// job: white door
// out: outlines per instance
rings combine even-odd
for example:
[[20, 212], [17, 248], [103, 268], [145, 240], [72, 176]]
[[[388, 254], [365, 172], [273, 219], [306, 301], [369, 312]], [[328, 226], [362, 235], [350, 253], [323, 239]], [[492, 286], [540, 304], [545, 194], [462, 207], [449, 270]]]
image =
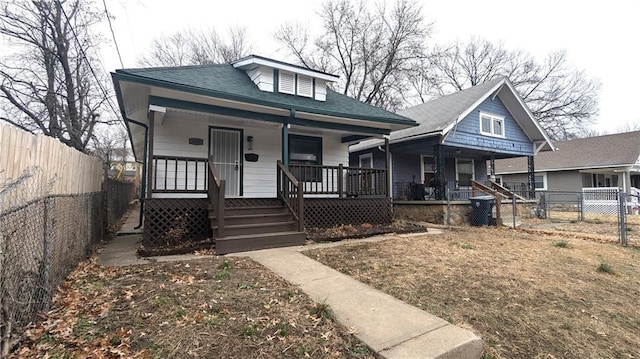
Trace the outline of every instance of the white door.
[[222, 179], [226, 180], [225, 197], [238, 197], [240, 194], [240, 183], [242, 170], [241, 153], [241, 140], [240, 131], [210, 128], [210, 156], [212, 156], [213, 164]]

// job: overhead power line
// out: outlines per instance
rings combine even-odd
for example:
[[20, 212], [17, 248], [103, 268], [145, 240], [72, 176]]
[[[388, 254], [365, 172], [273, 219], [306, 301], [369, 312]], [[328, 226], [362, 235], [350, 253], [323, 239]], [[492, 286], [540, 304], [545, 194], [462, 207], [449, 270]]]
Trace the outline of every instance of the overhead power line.
[[115, 47], [119, 60], [122, 69], [124, 66], [122, 58], [120, 53], [118, 44], [116, 39], [111, 20], [107, 7], [106, 2], [106, 0], [103, 0], [103, 4], [105, 13], [109, 26], [112, 36], [112, 37]]

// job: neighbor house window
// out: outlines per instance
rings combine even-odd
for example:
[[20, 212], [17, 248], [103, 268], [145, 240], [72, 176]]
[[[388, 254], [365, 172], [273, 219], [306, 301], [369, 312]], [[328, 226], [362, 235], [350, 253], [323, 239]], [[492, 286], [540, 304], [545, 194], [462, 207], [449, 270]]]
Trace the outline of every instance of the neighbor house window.
[[[289, 135], [289, 163], [292, 172], [299, 180], [306, 181], [313, 181], [320, 182], [322, 179], [322, 168], [310, 166], [319, 166], [322, 164], [322, 137], [317, 137], [294, 135]], [[308, 166], [310, 167], [295, 167], [297, 166]]]
[[480, 133], [484, 135], [492, 136], [497, 137], [505, 137], [504, 121], [504, 117], [497, 116], [484, 113], [480, 113]]
[[538, 190], [547, 190], [547, 178], [546, 173], [541, 173], [543, 174], [536, 174], [535, 177], [535, 189]]
[[431, 184], [431, 181], [434, 179], [435, 175], [435, 161], [434, 157], [426, 156], [422, 156], [422, 172], [423, 174], [422, 179], [424, 184], [428, 186], [432, 185]]
[[473, 160], [460, 159], [456, 159], [456, 170], [457, 182], [458, 186], [471, 186], [471, 182], [474, 178], [474, 164]]

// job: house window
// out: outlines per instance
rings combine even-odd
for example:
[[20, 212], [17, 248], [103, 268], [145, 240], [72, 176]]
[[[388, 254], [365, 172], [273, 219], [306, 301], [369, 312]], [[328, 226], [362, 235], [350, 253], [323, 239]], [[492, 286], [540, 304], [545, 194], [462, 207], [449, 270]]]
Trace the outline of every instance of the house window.
[[312, 97], [313, 95], [313, 80], [311, 77], [299, 75], [297, 77], [297, 95], [307, 97]]
[[359, 167], [362, 168], [373, 168], [373, 155], [372, 153], [368, 153], [359, 156]]
[[484, 113], [480, 113], [480, 133], [484, 135], [505, 138], [504, 117], [497, 116]]
[[290, 72], [283, 71], [279, 71], [278, 86], [279, 87], [278, 91], [282, 93], [291, 94], [295, 94], [295, 74]]
[[[317, 137], [294, 135], [289, 135], [289, 164], [291, 167], [291, 171], [299, 180], [306, 181], [322, 182], [322, 168], [313, 166], [322, 166], [322, 137]], [[298, 166], [308, 166], [306, 167], [296, 167]]]
[[460, 159], [456, 159], [456, 177], [458, 186], [471, 186], [471, 182], [474, 178], [474, 161], [472, 160]]
[[432, 180], [434, 179], [435, 175], [435, 161], [434, 157], [428, 156], [422, 156], [422, 172], [423, 174], [422, 179], [424, 184], [428, 186], [430, 186]]
[[535, 177], [535, 189], [538, 190], [547, 190], [547, 177], [546, 173], [541, 173], [543, 174], [536, 174]]

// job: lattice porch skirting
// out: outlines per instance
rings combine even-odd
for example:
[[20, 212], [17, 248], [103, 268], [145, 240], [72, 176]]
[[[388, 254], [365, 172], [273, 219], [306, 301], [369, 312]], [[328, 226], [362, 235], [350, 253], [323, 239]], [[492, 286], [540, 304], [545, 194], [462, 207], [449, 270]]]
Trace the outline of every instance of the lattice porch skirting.
[[208, 199], [204, 198], [195, 198], [193, 199], [146, 199], [144, 210], [144, 230], [142, 234], [143, 245], [147, 247], [172, 246], [187, 241], [200, 240], [212, 237], [212, 232], [208, 214]]
[[391, 199], [386, 197], [376, 198], [304, 198], [305, 214], [305, 227], [312, 227], [327, 228], [347, 224], [351, 224], [356, 225], [364, 223], [379, 224], [388, 224], [392, 222]]

